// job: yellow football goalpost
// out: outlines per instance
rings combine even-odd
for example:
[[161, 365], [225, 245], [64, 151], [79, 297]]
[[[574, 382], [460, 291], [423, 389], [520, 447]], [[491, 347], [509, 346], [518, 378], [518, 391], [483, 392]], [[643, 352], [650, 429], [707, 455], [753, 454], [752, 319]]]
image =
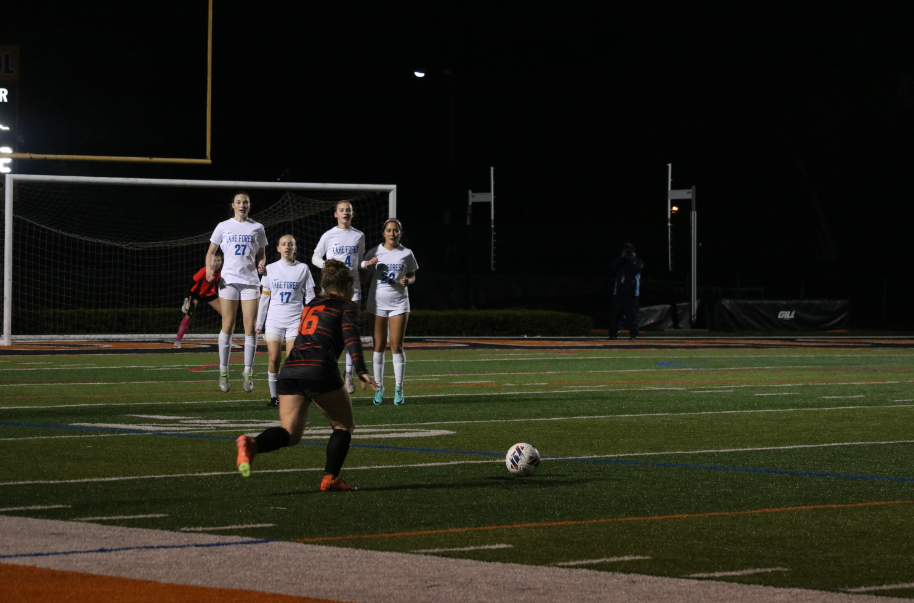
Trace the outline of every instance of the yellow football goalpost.
[[208, 5], [207, 73], [206, 122], [206, 147], [205, 158], [170, 158], [148, 157], [112, 156], [44, 154], [24, 153], [0, 153], [0, 158], [20, 160], [42, 160], [85, 161], [120, 162], [147, 163], [190, 164], [211, 164], [211, 117], [212, 95], [212, 49], [213, 27], [213, 0], [209, 0]]

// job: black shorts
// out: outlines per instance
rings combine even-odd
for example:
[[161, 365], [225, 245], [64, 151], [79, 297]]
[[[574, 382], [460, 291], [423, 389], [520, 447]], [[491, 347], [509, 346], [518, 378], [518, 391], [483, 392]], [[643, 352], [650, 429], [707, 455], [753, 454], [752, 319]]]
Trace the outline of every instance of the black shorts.
[[205, 296], [202, 296], [196, 292], [192, 291], [188, 293], [191, 299], [208, 303], [214, 300], [219, 299], [218, 291], [214, 291], [214, 292]]
[[291, 378], [281, 378], [277, 380], [277, 388], [276, 390], [278, 395], [303, 395], [308, 398], [327, 393], [337, 390], [343, 387], [343, 381], [339, 374], [328, 378], [317, 380], [313, 379]]

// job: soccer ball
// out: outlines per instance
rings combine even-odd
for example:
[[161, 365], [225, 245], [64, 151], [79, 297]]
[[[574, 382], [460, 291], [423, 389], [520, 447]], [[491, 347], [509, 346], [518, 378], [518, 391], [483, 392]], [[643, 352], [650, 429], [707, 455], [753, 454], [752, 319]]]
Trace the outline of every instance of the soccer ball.
[[517, 443], [508, 450], [505, 460], [507, 468], [512, 474], [521, 477], [525, 477], [533, 475], [537, 469], [540, 463], [540, 455], [536, 448], [527, 443]]

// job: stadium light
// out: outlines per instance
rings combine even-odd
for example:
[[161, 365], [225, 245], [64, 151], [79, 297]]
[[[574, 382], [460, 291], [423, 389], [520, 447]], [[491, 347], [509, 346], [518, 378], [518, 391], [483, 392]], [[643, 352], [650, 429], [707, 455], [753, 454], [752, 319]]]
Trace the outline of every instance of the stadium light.
[[678, 206], [674, 206], [676, 205], [672, 206], [671, 211], [674, 215], [679, 210]]
[[415, 77], [420, 78], [422, 78], [426, 76], [425, 72], [418, 71], [414, 71], [414, 73]]

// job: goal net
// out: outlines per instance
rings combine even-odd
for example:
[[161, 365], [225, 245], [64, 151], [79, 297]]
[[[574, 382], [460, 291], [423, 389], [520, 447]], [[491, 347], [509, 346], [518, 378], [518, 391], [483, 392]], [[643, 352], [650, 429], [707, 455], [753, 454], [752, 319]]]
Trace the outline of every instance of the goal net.
[[[364, 185], [168, 180], [42, 176], [7, 174], [2, 189], [4, 291], [2, 344], [9, 345], [14, 340], [69, 338], [153, 339], [174, 337], [183, 316], [180, 309], [196, 272], [204, 266], [209, 239], [217, 223], [231, 217], [230, 201], [239, 189], [251, 195], [251, 217], [264, 225], [269, 243], [266, 250], [267, 264], [280, 259], [275, 247], [280, 237], [290, 233], [297, 239], [298, 259], [309, 264], [320, 235], [337, 224], [332, 212], [339, 199], [351, 200], [355, 213], [352, 225], [366, 233], [366, 247], [380, 243], [383, 220], [396, 215], [396, 188], [391, 185]], [[222, 321], [214, 310], [201, 303], [186, 337], [216, 336]], [[311, 265], [316, 281], [320, 273]], [[241, 333], [240, 318], [235, 333]]]

